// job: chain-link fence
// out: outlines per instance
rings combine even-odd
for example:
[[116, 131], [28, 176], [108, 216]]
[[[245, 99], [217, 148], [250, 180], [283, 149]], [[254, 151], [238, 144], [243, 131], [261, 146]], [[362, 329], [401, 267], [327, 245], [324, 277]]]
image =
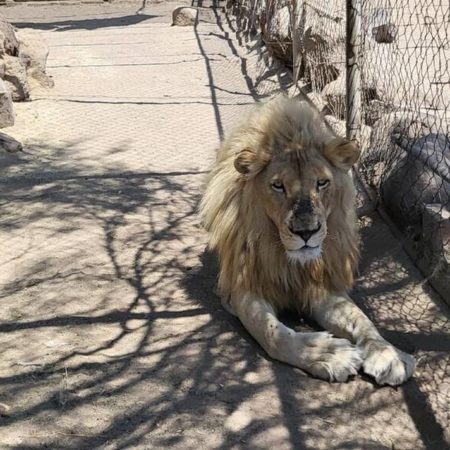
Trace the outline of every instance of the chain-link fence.
[[[237, 16], [220, 14], [221, 0], [194, 0], [200, 18], [194, 27], [171, 27], [172, 10], [179, 3], [148, 1], [147, 14], [134, 14], [141, 3], [19, 5], [2, 10], [17, 27], [32, 28], [44, 36], [50, 48], [47, 67], [55, 82], [54, 88], [34, 91], [32, 102], [16, 103], [16, 124], [6, 131], [23, 143], [24, 152], [0, 154], [0, 239], [2, 243], [0, 281], [0, 424], [0, 448], [45, 449], [116, 448], [194, 450], [199, 448], [288, 449], [320, 450], [355, 449], [443, 450], [450, 441], [450, 316], [403, 252], [400, 245], [375, 213], [360, 216], [363, 255], [352, 296], [390, 342], [415, 356], [419, 364], [413, 378], [399, 388], [375, 388], [364, 375], [344, 384], [328, 384], [307, 376], [289, 366], [268, 361], [237, 320], [224, 311], [213, 292], [217, 275], [216, 260], [205, 249], [206, 234], [199, 223], [198, 202], [221, 137], [259, 100], [269, 97], [289, 82], [288, 70], [259, 45], [263, 22], [268, 47], [301, 75], [301, 87], [325, 114], [330, 123], [345, 133], [345, 101], [338, 115], [330, 99], [323, 100], [322, 90], [345, 73], [345, 19], [329, 21], [327, 8], [307, 8], [308, 15], [295, 14], [297, 40], [285, 38], [276, 50], [280, 29], [271, 20], [280, 8], [275, 3], [270, 15], [261, 1], [251, 3], [245, 15], [235, 5]], [[339, 44], [330, 43], [304, 28], [310, 22], [326, 36], [335, 36]], [[293, 315], [282, 320], [308, 331], [316, 330]], [[285, 8], [278, 23], [290, 25], [292, 11]], [[361, 136], [366, 143], [369, 121], [365, 122]], [[296, 56], [295, 63], [284, 55], [289, 49]], [[304, 52], [301, 38], [312, 47]]]
[[298, 80], [301, 92], [309, 97], [321, 111], [329, 123], [340, 133], [344, 132], [362, 142], [363, 155], [358, 170], [362, 178], [404, 234], [406, 243], [417, 263], [441, 293], [448, 296], [447, 288], [450, 282], [450, 45], [450, 4], [442, 0], [352, 0], [307, 0], [239, 0], [228, 2], [228, 8], [236, 15], [239, 29], [248, 34], [260, 33], [271, 53], [293, 69], [293, 79]]

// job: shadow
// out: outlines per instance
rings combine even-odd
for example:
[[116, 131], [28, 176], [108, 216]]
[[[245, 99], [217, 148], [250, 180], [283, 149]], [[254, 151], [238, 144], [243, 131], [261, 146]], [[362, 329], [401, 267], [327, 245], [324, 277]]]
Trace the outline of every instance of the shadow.
[[[223, 122], [219, 108], [218, 97], [219, 93], [231, 93], [235, 95], [243, 95], [250, 96], [255, 101], [259, 101], [269, 97], [276, 93], [273, 88], [269, 90], [261, 89], [261, 84], [266, 78], [275, 74], [279, 75], [279, 81], [282, 86], [286, 86], [286, 80], [284, 80], [279, 67], [273, 69], [272, 73], [268, 74], [261, 74], [255, 81], [249, 72], [247, 58], [242, 55], [242, 52], [237, 52], [235, 35], [232, 37], [225, 27], [229, 27], [232, 31], [232, 23], [226, 11], [222, 11], [220, 7], [211, 8], [213, 22], [217, 27], [217, 32], [203, 32], [199, 26], [202, 23], [198, 20], [194, 26], [194, 32], [200, 52], [205, 62], [205, 66], [208, 78], [208, 85], [213, 106], [219, 138], [223, 140], [224, 132]], [[242, 75], [248, 92], [238, 92], [226, 89], [218, 84], [215, 79], [214, 71], [210, 62], [214, 59], [209, 56], [204, 43], [211, 37], [225, 41], [232, 54], [239, 62], [241, 77]], [[202, 6], [200, 1], [192, 1], [193, 6]], [[243, 45], [243, 38], [237, 35], [239, 45]]]
[[216, 93], [213, 73], [211, 65], [210, 57], [208, 56], [202, 41], [200, 33], [198, 27], [199, 23], [198, 18], [194, 26], [194, 32], [198, 47], [201, 54], [204, 60], [205, 66], [206, 71], [208, 79], [208, 85], [210, 89], [210, 95], [215, 117], [216, 125], [218, 135], [220, 142], [224, 136], [224, 132], [222, 120], [220, 112], [217, 103], [218, 102]]
[[198, 7], [203, 7], [220, 8], [225, 4], [224, 0], [191, 0], [191, 6]]
[[[52, 157], [47, 157], [39, 145], [2, 167], [0, 231], [8, 238], [2, 241], [0, 347], [2, 402], [13, 405], [12, 413], [1, 419], [0, 445], [12, 449], [62, 448], [69, 450], [105, 448], [244, 449], [289, 448], [311, 450], [421, 448], [441, 450], [447, 447], [445, 429], [448, 425], [449, 313], [425, 284], [417, 285], [418, 274], [385, 225], [375, 215], [361, 224], [363, 251], [360, 276], [354, 288], [354, 298], [392, 343], [419, 356], [418, 375], [400, 389], [378, 388], [360, 376], [345, 384], [330, 384], [311, 378], [299, 370], [269, 359], [236, 319], [224, 311], [214, 291], [218, 270], [216, 258], [206, 250], [206, 237], [197, 215], [206, 169], [129, 171], [125, 159], [102, 173], [90, 173], [93, 155], [65, 161], [67, 153], [79, 151], [84, 142], [75, 142], [71, 148], [45, 147]], [[213, 68], [203, 40], [208, 36], [196, 28], [196, 38], [205, 63], [219, 137], [224, 133]], [[129, 155], [127, 144], [116, 144], [113, 136], [108, 153]], [[142, 167], [153, 167], [152, 156], [133, 154], [133, 158], [143, 158]], [[298, 317], [288, 316], [285, 321], [309, 328]]]
[[[24, 264], [17, 266], [20, 274], [5, 287], [3, 301], [18, 297], [25, 289], [31, 301], [21, 298], [21, 311], [28, 319], [2, 322], [3, 337], [10, 333], [16, 337], [26, 330], [44, 332], [53, 329], [67, 329], [67, 340], [79, 333], [92, 341], [88, 348], [64, 352], [45, 364], [38, 362], [17, 363], [17, 367], [30, 368], [10, 376], [2, 376], [0, 381], [8, 390], [8, 398], [32, 398], [36, 388], [29, 383], [36, 378], [47, 394], [35, 403], [23, 405], [12, 415], [1, 420], [5, 426], [22, 423], [28, 417], [56, 412], [67, 417], [74, 411], [107, 398], [117, 398], [135, 387], [151, 390], [155, 382], [165, 384], [164, 392], [154, 392], [150, 401], [145, 400], [143, 405], [134, 405], [124, 412], [120, 406], [116, 412], [119, 416], [96, 436], [65, 433], [63, 429], [48, 433], [47, 445], [51, 448], [94, 448], [112, 440], [121, 441], [116, 448], [132, 448], [148, 434], [158, 429], [158, 423], [188, 412], [197, 414], [209, 407], [198, 401], [195, 383], [210, 385], [209, 380], [219, 380], [218, 368], [208, 363], [209, 342], [221, 334], [208, 319], [186, 331], [174, 326], [170, 337], [157, 325], [188, 318], [198, 320], [217, 313], [215, 306], [210, 304], [206, 309], [172, 299], [173, 291], [165, 282], [176, 285], [181, 275], [190, 270], [183, 258], [187, 249], [180, 247], [180, 254], [167, 248], [178, 245], [188, 230], [182, 231], [195, 213], [198, 196], [196, 186], [204, 175], [200, 172], [151, 173], [87, 176], [77, 173], [75, 166], [70, 172], [56, 173], [49, 179], [42, 175], [42, 168], [38, 163], [34, 175], [31, 171], [19, 187], [14, 177], [2, 187], [2, 200], [16, 207], [31, 206], [26, 216], [17, 215], [13, 226], [16, 233], [34, 223], [38, 228], [50, 218], [57, 222], [80, 220], [103, 231], [102, 243], [110, 264], [103, 264], [87, 261], [78, 269], [70, 263], [61, 268], [53, 259], [51, 254], [58, 254], [58, 242], [63, 238], [74, 245], [73, 234], [77, 228], [47, 227], [42, 230], [48, 250], [30, 265]], [[83, 313], [63, 314], [59, 311], [52, 317], [36, 319], [37, 311], [64, 310], [64, 302], [74, 293], [80, 308], [86, 291], [75, 286], [85, 284], [94, 295]], [[71, 388], [61, 393], [51, 380], [68, 370], [72, 381]], [[114, 292], [105, 287], [118, 282], [122, 286], [122, 299], [111, 302]], [[62, 297], [63, 303], [52, 306], [52, 292], [70, 292]], [[129, 226], [141, 228], [136, 234], [119, 237], [120, 230]], [[191, 345], [199, 345], [204, 357], [188, 357]], [[88, 332], [104, 324], [111, 330], [102, 336]], [[183, 393], [181, 383], [188, 378], [195, 381], [189, 393]], [[168, 442], [170, 435], [155, 437], [155, 447]], [[124, 385], [113, 387], [107, 385], [124, 376], [128, 379]], [[140, 224], [126, 218], [142, 209]], [[89, 241], [85, 234], [83, 254], [89, 259]], [[97, 357], [108, 351], [116, 352], [102, 363]], [[145, 368], [147, 358], [151, 359], [156, 354], [160, 361]], [[0, 229], [10, 228], [12, 224], [10, 219], [0, 224]], [[42, 445], [25, 443], [19, 448], [38, 448]], [[178, 198], [167, 206], [167, 197], [174, 194]], [[29, 195], [35, 186], [40, 187], [38, 196]], [[156, 216], [168, 213], [163, 223]], [[32, 208], [38, 202], [43, 202], [44, 208]], [[39, 243], [33, 242], [28, 251], [32, 252]], [[130, 259], [122, 259], [128, 248]], [[2, 353], [8, 350], [8, 346], [2, 346]], [[107, 283], [100, 290], [98, 284]]]
[[13, 25], [19, 28], [30, 28], [45, 31], [54, 31], [59, 32], [63, 31], [86, 30], [93, 30], [101, 28], [118, 27], [137, 25], [138, 24], [149, 19], [160, 17], [156, 15], [129, 15], [127, 16], [100, 18], [56, 21], [40, 23], [41, 22], [16, 22], [12, 21]]
[[[443, 330], [450, 327], [448, 308], [431, 292], [435, 304], [428, 305], [416, 300], [414, 281], [418, 276], [417, 271], [404, 253], [396, 248], [396, 241], [380, 218], [375, 213], [372, 218], [375, 225], [362, 226], [363, 250], [360, 278], [355, 287], [353, 297], [362, 309], [366, 312], [385, 338], [404, 351], [416, 354], [419, 358], [417, 375], [399, 388], [379, 387], [368, 377], [363, 376], [348, 383], [331, 385], [314, 379], [294, 368], [270, 359], [234, 317], [230, 316], [228, 325], [239, 339], [249, 341], [260, 358], [270, 362], [273, 373], [272, 383], [276, 390], [284, 425], [288, 431], [291, 448], [311, 449], [322, 448], [396, 448], [407, 442], [407, 434], [401, 427], [411, 428], [404, 419], [410, 418], [419, 434], [421, 443], [410, 441], [415, 447], [433, 450], [447, 448], [448, 442], [444, 431], [449, 418], [436, 411], [436, 399], [444, 394], [444, 403], [448, 400], [439, 383], [444, 383], [449, 373], [450, 335]], [[360, 435], [334, 446], [329, 443], [339, 441], [334, 430], [340, 426], [346, 426], [346, 410], [351, 416], [354, 423], [351, 428], [354, 434], [359, 422], [371, 421], [371, 429], [382, 429], [387, 426], [396, 430], [397, 438], [392, 438], [392, 444], [383, 446]], [[201, 271], [189, 275], [209, 279], [209, 291], [214, 293], [218, 268], [215, 256], [208, 251], [203, 254]], [[285, 314], [281, 318], [285, 324], [298, 330], [307, 331], [321, 330], [315, 325], [304, 321], [294, 314]], [[209, 300], [203, 284], [197, 288], [195, 283], [186, 278], [185, 283], [189, 296], [197, 299], [202, 305]], [[441, 326], [432, 331], [434, 320], [424, 316], [429, 308], [434, 308], [434, 315], [440, 315]], [[249, 426], [244, 438], [245, 443], [256, 439], [260, 430]], [[437, 357], [428, 368], [419, 357], [426, 352]], [[373, 306], [369, 296], [383, 296], [385, 307]], [[315, 416], [319, 423], [327, 423], [331, 426], [312, 431], [307, 424], [314, 423]], [[412, 303], [422, 316], [422, 320], [405, 313], [405, 309], [410, 308]], [[397, 411], [400, 403], [404, 403], [407, 409], [407, 416], [399, 417]], [[222, 448], [230, 448], [237, 443], [230, 436]], [[378, 286], [376, 292], [370, 287], [372, 279], [376, 279]], [[401, 285], [395, 280], [400, 275], [407, 279]], [[396, 271], [391, 273], [392, 263], [387, 264], [388, 259], [397, 265]], [[404, 331], [413, 326], [421, 332]], [[328, 444], [323, 447], [317, 444], [321, 439]], [[383, 314], [386, 307], [390, 311], [387, 318]], [[396, 421], [403, 423], [400, 427], [391, 425]], [[276, 426], [274, 421], [265, 424], [272, 427]], [[379, 397], [375, 404], [372, 398]], [[431, 383], [429, 377], [432, 373], [433, 379]], [[375, 264], [378, 271], [373, 271]], [[302, 432], [307, 427], [308, 433]], [[332, 399], [336, 396], [336, 404]]]
[[[361, 229], [362, 245], [361, 276], [354, 290], [354, 297], [358, 304], [372, 320], [385, 338], [402, 350], [414, 354], [419, 361], [415, 377], [400, 387], [409, 412], [421, 437], [425, 449], [448, 448], [448, 441], [444, 431], [449, 425], [450, 416], [442, 416], [436, 401], [436, 396], [445, 395], [441, 390], [441, 383], [450, 375], [450, 310], [426, 281], [422, 281], [421, 274], [403, 250], [400, 242], [396, 240], [378, 215], [374, 214], [369, 220], [369, 224]], [[437, 364], [440, 368], [436, 372]]]

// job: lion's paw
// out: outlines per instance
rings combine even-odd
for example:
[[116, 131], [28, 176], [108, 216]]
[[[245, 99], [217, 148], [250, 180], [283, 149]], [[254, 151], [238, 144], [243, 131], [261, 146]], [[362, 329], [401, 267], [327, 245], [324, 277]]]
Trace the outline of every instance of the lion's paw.
[[307, 369], [309, 372], [315, 376], [329, 381], [344, 382], [352, 375], [356, 375], [363, 362], [361, 350], [345, 339], [338, 339], [328, 335], [325, 342], [322, 342], [320, 346], [315, 348], [314, 345], [310, 350], [311, 356], [316, 355]]
[[375, 378], [376, 382], [380, 385], [386, 385], [396, 386], [401, 384], [411, 377], [414, 371], [416, 364], [414, 357], [399, 350], [387, 342], [381, 341], [373, 341], [365, 347], [365, 355], [363, 365], [363, 371], [367, 374]]

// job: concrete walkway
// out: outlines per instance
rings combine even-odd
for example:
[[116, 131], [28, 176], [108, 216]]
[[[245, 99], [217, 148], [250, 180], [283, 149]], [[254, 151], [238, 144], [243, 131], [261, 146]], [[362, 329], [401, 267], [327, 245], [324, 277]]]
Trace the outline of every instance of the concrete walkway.
[[419, 359], [416, 377], [398, 389], [378, 388], [361, 375], [346, 384], [329, 384], [309, 377], [300, 371], [268, 359], [235, 319], [222, 310], [213, 292], [216, 275], [215, 259], [205, 251], [205, 235], [195, 214], [202, 183], [223, 133], [254, 101], [262, 86], [250, 74], [258, 59], [241, 49], [231, 29], [210, 10], [202, 14], [206, 21], [193, 28], [170, 27], [170, 11], [174, 3], [153, 5], [153, 16], [136, 16], [134, 6], [67, 6], [7, 8], [2, 12], [18, 24], [39, 29], [50, 45], [49, 71], [55, 81], [55, 89], [36, 93], [34, 102], [17, 105], [17, 124], [7, 132], [25, 143], [22, 155], [1, 155], [0, 276], [0, 402], [10, 405], [10, 414], [0, 417], [0, 448], [5, 449], [235, 449], [407, 449], [447, 449], [450, 436], [450, 324], [448, 311], [425, 283], [382, 221], [375, 215], [361, 219], [364, 248], [361, 272], [354, 295], [386, 337]]

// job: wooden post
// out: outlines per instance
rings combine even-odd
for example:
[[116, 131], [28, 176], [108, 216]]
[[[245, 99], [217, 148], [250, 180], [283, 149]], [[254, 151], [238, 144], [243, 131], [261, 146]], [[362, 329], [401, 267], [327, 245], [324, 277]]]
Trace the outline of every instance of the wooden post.
[[303, 25], [301, 22], [301, 17], [304, 16], [304, 0], [292, 0], [290, 12], [291, 12], [292, 38], [292, 48], [293, 70], [293, 82], [296, 87], [299, 79], [300, 73], [300, 69], [302, 62], [302, 55], [303, 51], [302, 46], [302, 39], [304, 31], [303, 29]]
[[347, 138], [357, 140], [359, 143], [362, 122], [361, 113], [361, 76], [359, 62], [359, 56], [361, 41], [361, 15], [362, 11], [361, 4], [361, 0], [346, 0], [346, 130]]

